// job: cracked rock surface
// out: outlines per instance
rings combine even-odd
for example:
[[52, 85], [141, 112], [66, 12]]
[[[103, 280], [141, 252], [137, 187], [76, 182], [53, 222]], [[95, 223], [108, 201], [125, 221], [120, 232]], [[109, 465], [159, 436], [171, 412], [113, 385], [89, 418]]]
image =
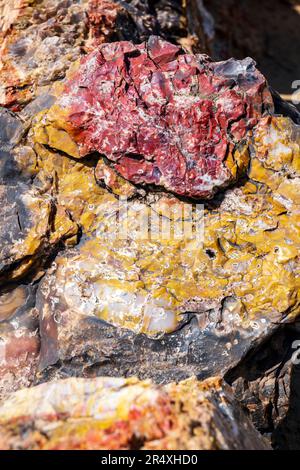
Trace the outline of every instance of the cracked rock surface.
[[0, 393], [1, 399], [5, 398], [12, 392], [22, 387], [29, 387], [34, 381], [37, 370], [40, 346], [40, 340], [38, 332], [39, 325], [37, 312], [34, 311], [36, 286], [20, 284], [9, 290], [2, 289], [0, 296], [0, 371], [1, 378], [0, 383]]
[[[46, 117], [46, 124], [38, 136], [39, 142], [61, 150], [78, 159], [96, 151], [110, 160], [118, 173], [128, 181], [142, 185], [155, 185], [182, 196], [197, 198], [211, 198], [219, 188], [223, 188], [234, 182], [245, 169], [249, 161], [247, 157], [247, 136], [266, 108], [273, 105], [263, 76], [256, 70], [254, 62], [249, 59], [238, 61], [230, 60], [223, 63], [211, 63], [200, 55], [182, 54], [180, 48], [151, 35], [147, 42], [137, 46], [127, 42], [105, 44], [86, 57], [77, 71], [68, 82], [61, 97], [50, 110]], [[68, 132], [72, 139], [66, 137], [62, 129]]]
[[0, 104], [17, 111], [39, 95], [41, 101], [46, 94], [51, 94], [55, 82], [62, 79], [71, 65], [79, 59], [81, 55], [104, 42], [112, 40], [133, 40], [137, 43], [152, 34], [166, 35], [174, 40], [179, 40], [187, 35], [180, 1], [174, 0], [163, 0], [157, 2], [153, 12], [148, 1], [127, 0], [123, 1], [112, 0], [46, 0], [0, 0], [0, 38], [1, 42], [0, 57]]
[[[299, 252], [300, 137], [297, 111], [275, 96], [251, 59], [213, 62], [203, 54], [191, 53], [209, 32], [201, 14], [191, 37], [187, 17], [193, 10], [190, 3], [186, 9], [173, 0], [156, 2], [154, 8], [146, 1], [0, 1], [1, 46], [0, 61], [0, 250], [0, 448], [149, 448], [158, 449], [265, 448], [264, 438], [256, 432], [233, 397], [233, 392], [242, 403], [258, 430], [269, 437], [275, 447], [288, 446], [289, 435], [295, 432], [295, 370], [291, 361], [291, 344], [297, 338], [300, 297]], [[96, 412], [99, 408], [111, 419], [105, 432]], [[123, 410], [121, 418], [116, 411], [106, 408], [112, 396]], [[218, 380], [210, 377], [223, 376], [233, 389]], [[64, 410], [66, 421], [56, 412], [57, 405]], [[47, 433], [50, 418], [56, 421], [52, 431]], [[42, 400], [51, 390], [53, 403]], [[73, 423], [74, 412], [79, 419], [78, 425]]]
[[78, 228], [76, 223], [72, 221], [62, 207], [58, 208], [55, 199], [50, 192], [46, 194], [37, 186], [32, 181], [35, 174], [35, 152], [28, 146], [18, 145], [25, 131], [22, 121], [13, 113], [3, 108], [0, 111], [1, 134], [0, 139], [0, 190], [2, 207], [0, 217], [0, 279], [3, 284], [16, 280], [26, 275], [42, 263], [41, 256], [54, 250], [58, 243], [76, 235]]

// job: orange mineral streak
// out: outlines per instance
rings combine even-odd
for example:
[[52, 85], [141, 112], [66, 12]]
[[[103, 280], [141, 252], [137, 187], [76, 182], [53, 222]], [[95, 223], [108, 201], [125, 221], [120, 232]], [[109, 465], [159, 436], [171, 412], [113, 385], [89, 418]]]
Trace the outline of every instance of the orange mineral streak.
[[[117, 18], [120, 12], [126, 15], [124, 8], [117, 2], [106, 0], [81, 0], [74, 2], [66, 2], [43, 0], [0, 0], [0, 105], [7, 107], [14, 111], [20, 111], [25, 106], [41, 94], [55, 92], [56, 84], [60, 84], [69, 69], [84, 53], [94, 49], [104, 42], [109, 41], [115, 33]], [[127, 14], [126, 21], [130, 23], [131, 19]]]
[[[194, 377], [178, 384], [173, 383], [166, 386], [158, 386], [148, 381], [143, 382], [136, 379], [102, 378], [92, 379], [71, 378], [38, 386], [28, 390], [22, 390], [16, 393], [0, 407], [0, 445], [6, 448], [39, 449], [108, 449], [112, 450], [131, 449], [204, 449], [209, 450], [227, 448], [229, 444], [218, 427], [224, 417], [219, 407], [220, 404], [224, 413], [229, 413], [233, 403], [229, 388], [220, 379], [198, 382]], [[253, 434], [246, 419], [243, 425]], [[262, 440], [261, 447], [266, 447]], [[51, 409], [56, 412], [50, 414]]]
[[[38, 118], [31, 135], [38, 157], [39, 175], [57, 173], [57, 200], [83, 228], [86, 238], [74, 255], [58, 257], [55, 275], [59, 297], [66, 307], [78, 315], [94, 315], [110, 323], [154, 336], [176, 330], [182, 321], [182, 314], [197, 304], [212, 306], [221, 305], [222, 299], [231, 297], [224, 310], [234, 323], [247, 328], [263, 317], [271, 321], [281, 321], [286, 317], [293, 319], [300, 313], [299, 254], [300, 226], [299, 213], [299, 130], [288, 118], [272, 117], [263, 118], [253, 133], [248, 178], [240, 187], [227, 190], [220, 205], [216, 207], [206, 207], [199, 214], [198, 222], [204, 225], [204, 238], [196, 241], [194, 233], [179, 235], [185, 213], [189, 219], [191, 204], [179, 201], [176, 197], [162, 193], [128, 201], [125, 212], [121, 194], [128, 196], [128, 182], [114, 177], [101, 159], [82, 163], [45, 147], [44, 114]], [[164, 224], [148, 237], [147, 230], [141, 233], [139, 228], [148, 226], [149, 219], [155, 221], [159, 216]], [[52, 148], [63, 142], [67, 153], [73, 143], [53, 137]], [[97, 184], [101, 178], [112, 183], [113, 194]], [[119, 236], [120, 223], [127, 236]]]

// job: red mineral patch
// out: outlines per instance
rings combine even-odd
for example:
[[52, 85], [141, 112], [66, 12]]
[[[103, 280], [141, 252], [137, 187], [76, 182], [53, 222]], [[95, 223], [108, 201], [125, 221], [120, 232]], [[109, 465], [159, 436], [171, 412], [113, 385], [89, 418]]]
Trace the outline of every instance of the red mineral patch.
[[59, 105], [67, 110], [68, 127], [79, 147], [81, 157], [95, 151], [106, 156], [119, 174], [134, 184], [143, 185], [156, 185], [179, 195], [195, 198], [211, 198], [217, 190], [231, 184], [245, 168], [248, 162], [244, 159], [241, 163], [236, 157], [236, 151], [246, 144], [249, 132], [258, 121], [266, 108], [272, 106], [272, 101], [265, 79], [257, 70], [253, 61], [249, 58], [241, 61], [231, 60], [212, 64], [206, 56], [186, 54], [178, 47], [152, 35], [148, 41], [136, 46], [128, 41], [104, 44], [83, 59], [79, 70], [67, 84]]

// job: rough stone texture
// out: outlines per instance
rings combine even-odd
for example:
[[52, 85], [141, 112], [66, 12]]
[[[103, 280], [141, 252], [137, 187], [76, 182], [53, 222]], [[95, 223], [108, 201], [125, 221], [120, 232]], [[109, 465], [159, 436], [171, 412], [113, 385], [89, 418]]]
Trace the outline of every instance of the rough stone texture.
[[160, 0], [154, 8], [150, 8], [147, 0], [142, 1], [94, 0], [13, 0], [9, 2], [2, 0], [0, 4], [0, 39], [1, 43], [0, 56], [0, 104], [7, 106], [14, 110], [19, 110], [37, 96], [42, 100], [46, 96], [55, 92], [54, 83], [63, 79], [70, 66], [85, 53], [103, 42], [119, 40], [131, 40], [139, 42], [154, 33], [168, 36], [175, 40], [179, 40], [187, 35], [180, 2], [176, 0]]
[[38, 312], [34, 310], [36, 289], [35, 285], [20, 285], [8, 290], [1, 289], [0, 296], [0, 398], [1, 400], [17, 389], [30, 386], [34, 382], [37, 366], [39, 353], [40, 341], [38, 331]]
[[13, 395], [0, 408], [0, 447], [7, 449], [108, 449], [122, 449], [209, 450], [246, 449], [267, 450], [268, 446], [243, 413], [235, 401], [229, 388], [218, 378], [202, 382], [191, 379], [181, 383], [158, 387], [148, 382], [140, 382], [135, 379], [99, 378], [94, 380], [70, 379], [41, 385], [28, 390], [22, 390]]
[[[299, 128], [286, 117], [275, 117], [269, 88], [250, 60], [213, 63], [207, 57], [180, 52], [177, 46], [158, 41], [158, 53], [168, 51], [186, 75], [179, 80], [189, 100], [189, 77], [202, 82], [188, 107], [183, 109], [182, 94], [175, 95], [172, 111], [180, 110], [179, 124], [189, 118], [195, 127], [194, 134], [186, 133], [185, 145], [194, 145], [193, 137], [199, 131], [199, 141], [207, 151], [205, 158], [195, 150], [191, 160], [214, 161], [215, 150], [227, 142], [223, 163], [225, 168], [224, 178], [200, 197], [216, 195], [204, 205], [203, 212], [194, 211], [192, 200], [178, 195], [199, 197], [194, 179], [189, 186], [184, 179], [178, 180], [170, 151], [165, 160], [170, 166], [162, 181], [137, 180], [132, 169], [146, 162], [152, 164], [162, 144], [153, 146], [151, 156], [124, 148], [133, 162], [118, 169], [119, 157], [94, 146], [85, 149], [83, 145], [92, 135], [89, 122], [69, 112], [78, 96], [78, 81], [90, 60], [102, 53], [105, 63], [84, 74], [93, 77], [90, 93], [91, 103], [86, 101], [87, 89], [80, 89], [92, 121], [102, 131], [96, 118], [95, 105], [101, 103], [95, 79], [96, 71], [109, 66], [115, 79], [114, 64], [104, 55], [121, 48], [119, 43], [103, 45], [105, 41], [133, 40], [137, 44], [155, 32], [191, 50], [197, 44], [187, 35], [180, 8], [172, 15], [167, 14], [174, 4], [167, 1], [157, 2], [149, 17], [148, 2], [50, 2], [38, 2], [0, 2], [1, 56], [2, 103], [9, 109], [0, 109], [0, 200], [0, 351], [1, 397], [23, 386], [63, 377], [128, 376], [151, 377], [158, 384], [181, 380], [196, 374], [198, 379], [217, 374], [224, 375], [248, 410], [257, 428], [270, 436], [275, 448], [296, 448], [298, 435], [297, 368], [291, 365], [291, 328], [295, 339], [299, 333], [294, 327], [299, 311]], [[137, 96], [137, 107], [128, 112], [128, 94], [134, 80], [141, 77], [135, 50], [154, 49], [156, 38], [140, 46], [122, 42], [121, 47], [129, 47], [130, 53], [116, 60], [121, 66], [120, 77], [131, 78], [125, 86], [106, 83], [126, 111], [126, 119], [117, 127], [116, 140], [122, 140], [142, 100]], [[167, 85], [174, 74], [162, 69], [171, 64], [163, 53], [162, 63], [148, 59], [156, 77], [161, 73]], [[300, 122], [298, 113], [273, 93], [276, 113], [290, 116], [296, 122]], [[204, 243], [193, 235], [190, 222], [194, 228], [204, 223]], [[19, 445], [19, 428], [10, 428], [13, 445]], [[203, 105], [212, 99], [211, 115], [203, 114]], [[148, 98], [160, 82], [151, 79]], [[233, 105], [234, 120], [228, 119], [227, 104]], [[213, 84], [213, 96], [206, 96], [204, 89]], [[189, 222], [187, 234], [182, 232], [182, 221]], [[190, 60], [196, 61], [197, 74], [190, 68]], [[200, 121], [194, 120], [198, 107], [202, 112]], [[173, 135], [180, 135], [179, 126], [173, 126]], [[21, 432], [21, 446], [28, 444]], [[163, 126], [166, 141], [170, 131]], [[46, 446], [50, 443], [42, 437], [40, 442]], [[212, 139], [220, 133], [223, 140]], [[257, 444], [247, 441], [245, 447]]]
[[[230, 56], [242, 58], [249, 54], [257, 61], [258, 67], [268, 78], [269, 82], [277, 91], [271, 90], [274, 100], [275, 112], [281, 115], [289, 116], [300, 125], [300, 116], [295, 106], [280, 98], [295, 102], [297, 69], [299, 71], [299, 63], [297, 54], [299, 39], [297, 32], [299, 25], [300, 1], [296, 0], [272, 2], [247, 0], [240, 2], [233, 0], [204, 0], [202, 1], [191, 1], [187, 3], [189, 28], [201, 35], [203, 31], [202, 25], [203, 19], [205, 24], [204, 51], [212, 55], [214, 59], [221, 60]], [[249, 355], [249, 359], [242, 362], [235, 372], [235, 377], [238, 395], [248, 407], [256, 425], [262, 432], [272, 434], [272, 442], [275, 448], [288, 449], [299, 449], [299, 408], [298, 404], [299, 367], [291, 363], [292, 346], [293, 340], [300, 340], [299, 330], [291, 334], [289, 326], [276, 334], [267, 344], [263, 344]]]
[[73, 222], [63, 208], [58, 208], [54, 198], [51, 193], [45, 194], [45, 189], [40, 185], [36, 185], [32, 183], [35, 173], [35, 152], [28, 146], [18, 145], [25, 131], [21, 121], [14, 113], [2, 108], [0, 112], [0, 194], [2, 208], [0, 214], [0, 280], [2, 284], [23, 277], [34, 269], [41, 265], [59, 243], [76, 236], [78, 229], [77, 223]]
[[[53, 268], [41, 283], [38, 296], [38, 307], [41, 313], [42, 354], [41, 369], [57, 362], [62, 375], [66, 364], [74, 364], [74, 374], [82, 373], [86, 365], [80, 359], [81, 354], [90, 354], [87, 370], [94, 364], [93, 369], [101, 374], [135, 374], [165, 381], [179, 373], [182, 378], [192, 373], [207, 376], [225, 371], [236, 364], [251, 348], [274, 331], [279, 323], [291, 321], [297, 316], [299, 307], [299, 219], [298, 215], [299, 199], [299, 138], [297, 129], [288, 118], [263, 118], [255, 132], [251, 146], [251, 165], [248, 171], [248, 180], [239, 188], [228, 190], [220, 199], [196, 214], [195, 225], [204, 223], [204, 241], [195, 238], [193, 232], [184, 235], [180, 230], [183, 218], [189, 219], [191, 206], [169, 195], [162, 194], [139, 196], [127, 204], [95, 183], [92, 162], [90, 167], [45, 149], [38, 143], [37, 150], [42, 174], [44, 166], [50, 173], [55, 167], [58, 180], [58, 200], [82, 227], [85, 235], [78, 246], [58, 257]], [[148, 239], [148, 220], [157, 231]], [[96, 320], [103, 320], [118, 328], [113, 330]], [[171, 225], [176, 236], [170, 239], [168, 231]], [[158, 218], [165, 221], [159, 233]], [[120, 331], [119, 327], [132, 330], [134, 334]], [[126, 228], [125, 236], [120, 230]], [[110, 369], [111, 360], [115, 366]]]
[[[215, 35], [215, 19], [210, 10], [210, 5], [206, 5], [203, 0], [188, 0], [186, 3], [186, 7], [187, 29], [191, 39], [194, 38], [193, 49], [199, 50], [203, 53], [212, 54], [212, 47], [214, 43]], [[222, 56], [222, 59], [228, 59], [228, 57], [236, 57], [233, 55], [228, 55], [226, 56]], [[244, 57], [248, 55], [247, 53]]]
[[235, 395], [247, 409], [256, 428], [265, 435], [269, 437], [275, 449], [299, 449], [299, 390], [300, 370], [299, 365], [295, 360], [299, 361], [299, 322], [296, 323], [282, 326], [269, 340], [250, 352], [240, 364], [229, 372], [225, 377], [226, 381], [232, 385]]
[[300, 40], [298, 32], [300, 17], [300, 0], [278, 0], [274, 3], [267, 0], [188, 0], [187, 5], [190, 32], [196, 31], [200, 36], [205, 32], [202, 51], [206, 51], [215, 60], [223, 60], [229, 57], [243, 58], [249, 55], [258, 63], [259, 70], [268, 78], [270, 85], [290, 101], [295, 90], [292, 88], [293, 82], [297, 81], [300, 75], [300, 67], [298, 57], [298, 52], [300, 45]]
[[[267, 108], [272, 108], [272, 102], [265, 80], [255, 68], [255, 64], [249, 58], [239, 62], [232, 60], [222, 63], [211, 63], [202, 56], [183, 54], [180, 48], [151, 35], [147, 42], [137, 46], [127, 42], [105, 44], [84, 59], [79, 69], [66, 85], [62, 96], [48, 112], [43, 131], [38, 134], [38, 142], [64, 151], [77, 159], [95, 151], [107, 157], [120, 175], [133, 183], [143, 185], [155, 185], [182, 196], [197, 198], [211, 198], [219, 188], [225, 187], [236, 180], [248, 165], [246, 146], [249, 132]], [[68, 143], [63, 128], [73, 137], [74, 143], [68, 138]]]

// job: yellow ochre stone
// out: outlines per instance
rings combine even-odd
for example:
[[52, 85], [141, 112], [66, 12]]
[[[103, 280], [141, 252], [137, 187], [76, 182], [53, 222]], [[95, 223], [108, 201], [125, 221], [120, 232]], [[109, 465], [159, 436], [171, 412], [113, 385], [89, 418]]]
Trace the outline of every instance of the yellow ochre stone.
[[[49, 131], [43, 115], [38, 120], [30, 136], [38, 158], [39, 178], [56, 174], [56, 195], [58, 204], [68, 211], [87, 236], [71, 258], [62, 254], [57, 260], [57, 279], [61, 286], [62, 295], [70, 308], [84, 314], [94, 315], [111, 323], [151, 335], [174, 331], [179, 326], [190, 302], [220, 302], [228, 296], [234, 297], [238, 316], [245, 326], [263, 314], [275, 319], [296, 316], [299, 312], [300, 293], [299, 258], [300, 223], [299, 216], [299, 132], [288, 118], [274, 117], [263, 118], [254, 131], [250, 147], [251, 159], [248, 178], [244, 185], [226, 191], [219, 207], [206, 206], [199, 217], [204, 225], [203, 244], [192, 235], [174, 236], [180, 232], [185, 209], [192, 206], [170, 195], [158, 194], [124, 202], [97, 184], [94, 172], [94, 165], [78, 162], [45, 147], [40, 136]], [[146, 228], [149, 220], [158, 220], [167, 231], [149, 235]], [[50, 145], [70, 155], [69, 140], [56, 134], [59, 141]], [[248, 158], [248, 150], [244, 150], [237, 159]], [[126, 234], [125, 238], [119, 237], [120, 223]], [[141, 226], [145, 228], [142, 237], [139, 230]]]

